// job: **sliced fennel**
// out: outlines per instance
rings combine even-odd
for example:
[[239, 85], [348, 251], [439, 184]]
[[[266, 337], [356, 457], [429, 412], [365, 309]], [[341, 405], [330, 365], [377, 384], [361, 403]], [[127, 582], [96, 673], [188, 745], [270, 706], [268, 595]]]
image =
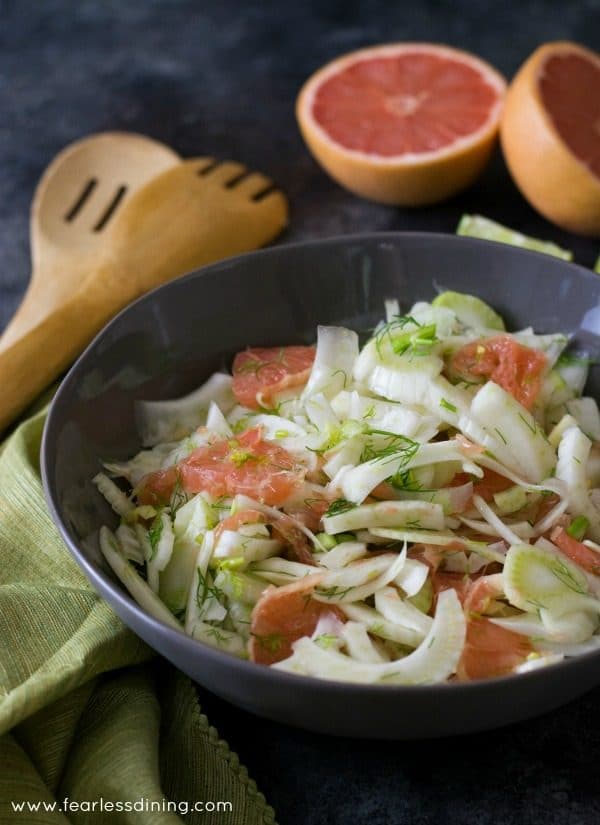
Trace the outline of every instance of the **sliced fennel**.
[[539, 546], [517, 545], [510, 548], [507, 554], [503, 572], [504, 590], [509, 602], [527, 613], [536, 613], [545, 631], [542, 638], [578, 643], [588, 640], [599, 626], [600, 601], [590, 596], [586, 577], [581, 569], [561, 554]]
[[488, 381], [474, 398], [471, 409], [473, 416], [486, 430], [490, 435], [495, 434], [502, 442], [502, 446], [496, 446], [497, 459], [520, 469], [530, 482], [538, 483], [550, 475], [556, 464], [556, 454], [541, 428], [531, 414], [508, 393], [492, 381]]
[[374, 504], [361, 505], [340, 514], [322, 518], [325, 532], [332, 534], [357, 530], [362, 528], [381, 527], [406, 527], [414, 529], [424, 528], [441, 531], [444, 527], [444, 515], [441, 506], [424, 501], [385, 501]]
[[450, 291], [446, 291], [437, 296], [431, 304], [435, 307], [443, 307], [451, 310], [464, 327], [480, 330], [505, 330], [504, 320], [490, 306], [480, 299], [472, 295]]
[[156, 594], [136, 572], [132, 566], [119, 551], [117, 540], [108, 528], [104, 526], [100, 528], [99, 538], [101, 551], [113, 571], [118, 577], [138, 604], [155, 618], [175, 629], [180, 630], [184, 629]]
[[565, 431], [559, 444], [556, 476], [566, 484], [570, 511], [575, 515], [585, 516], [588, 521], [588, 532], [591, 539], [595, 541], [600, 541], [600, 511], [591, 500], [588, 487], [586, 470], [591, 448], [591, 440], [577, 427], [572, 427]]
[[215, 402], [223, 412], [227, 412], [233, 408], [235, 401], [231, 388], [232, 377], [223, 373], [215, 373], [200, 387], [188, 395], [174, 400], [139, 402], [136, 407], [137, 422], [144, 445], [151, 446], [163, 442], [174, 441], [182, 438], [194, 429], [205, 423], [211, 402]]
[[348, 603], [362, 601], [368, 598], [395, 579], [404, 566], [406, 559], [406, 549], [398, 555], [380, 555], [373, 558], [356, 561], [342, 569], [327, 572], [315, 589], [313, 595], [316, 600], [334, 604]]
[[340, 327], [319, 326], [317, 331], [318, 337], [316, 356], [311, 373], [303, 393], [303, 397], [307, 398], [321, 392], [329, 399], [350, 385], [354, 365], [359, 353], [358, 337], [356, 332]]
[[108, 476], [103, 473], [98, 473], [92, 480], [100, 492], [118, 515], [125, 517], [128, 513], [134, 509], [134, 505], [130, 499]]
[[450, 590], [440, 593], [436, 614], [428, 634], [416, 650], [404, 658], [384, 663], [369, 663], [357, 661], [336, 651], [322, 649], [310, 639], [303, 638], [294, 643], [292, 656], [273, 666], [278, 669], [325, 678], [366, 683], [425, 684], [444, 680], [455, 672], [464, 644], [466, 632], [466, 623], [462, 609], [455, 592]]

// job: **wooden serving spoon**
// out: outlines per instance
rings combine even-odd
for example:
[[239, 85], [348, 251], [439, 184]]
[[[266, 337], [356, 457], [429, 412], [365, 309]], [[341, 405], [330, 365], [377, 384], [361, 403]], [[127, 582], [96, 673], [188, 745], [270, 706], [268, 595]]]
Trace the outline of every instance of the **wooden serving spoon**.
[[77, 292], [58, 309], [0, 355], [0, 431], [6, 427], [82, 350], [103, 325], [118, 311], [140, 295], [167, 281], [199, 266], [264, 245], [280, 233], [287, 223], [287, 198], [265, 176], [248, 170], [239, 163], [218, 163], [209, 157], [185, 161], [156, 177], [130, 197], [109, 227], [105, 237], [106, 253], [103, 260], [91, 269]]
[[133, 193], [158, 174], [178, 164], [182, 159], [166, 145], [141, 135], [131, 133], [107, 132], [87, 137], [68, 146], [49, 165], [38, 184], [32, 205], [30, 223], [30, 239], [32, 254], [32, 272], [29, 286], [20, 307], [0, 338], [0, 351], [5, 349], [71, 297], [80, 286], [85, 275], [104, 253], [107, 228]]

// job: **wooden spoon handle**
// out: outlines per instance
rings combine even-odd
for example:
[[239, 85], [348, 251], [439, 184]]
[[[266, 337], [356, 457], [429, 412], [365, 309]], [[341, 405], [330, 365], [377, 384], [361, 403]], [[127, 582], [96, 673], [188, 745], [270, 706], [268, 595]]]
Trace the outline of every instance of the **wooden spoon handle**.
[[103, 299], [96, 292], [95, 301], [91, 294], [77, 293], [73, 298], [0, 353], [0, 433], [4, 430], [40, 393], [70, 365], [115, 311], [112, 301]]
[[44, 306], [40, 301], [34, 290], [30, 281], [29, 286], [20, 304], [9, 322], [0, 336], [0, 352], [4, 351], [12, 345], [29, 330], [33, 328], [39, 320], [44, 317]]

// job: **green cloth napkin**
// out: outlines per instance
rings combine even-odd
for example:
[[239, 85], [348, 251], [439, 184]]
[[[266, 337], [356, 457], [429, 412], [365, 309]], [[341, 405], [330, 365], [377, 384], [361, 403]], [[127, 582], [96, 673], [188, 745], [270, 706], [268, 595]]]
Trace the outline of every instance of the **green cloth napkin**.
[[[274, 814], [238, 759], [201, 712], [193, 683], [162, 659], [154, 658], [151, 650], [123, 625], [107, 604], [97, 596], [69, 554], [47, 512], [40, 479], [39, 450], [45, 415], [43, 411], [19, 426], [0, 451], [0, 823], [46, 824], [175, 825], [179, 823], [226, 823], [246, 825], [275, 822]], [[12, 805], [25, 803], [20, 813]], [[39, 804], [37, 812], [26, 803]], [[194, 811], [197, 802], [205, 807]]]

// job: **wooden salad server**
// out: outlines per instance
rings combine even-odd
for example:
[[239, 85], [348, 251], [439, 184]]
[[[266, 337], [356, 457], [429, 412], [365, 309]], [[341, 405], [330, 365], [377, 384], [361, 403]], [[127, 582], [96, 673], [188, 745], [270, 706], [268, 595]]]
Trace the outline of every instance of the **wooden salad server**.
[[233, 162], [218, 163], [210, 157], [185, 161], [167, 170], [131, 195], [107, 228], [101, 260], [90, 264], [88, 273], [77, 291], [49, 316], [0, 354], [0, 430], [4, 429], [40, 392], [68, 366], [110, 318], [134, 299], [172, 278], [211, 262], [260, 247], [275, 238], [286, 225], [288, 214], [287, 200], [268, 178]]
[[30, 223], [30, 237], [32, 256], [32, 272], [29, 286], [20, 307], [0, 338], [0, 351], [5, 349], [66, 301], [77, 291], [85, 275], [104, 252], [107, 229], [122, 207], [134, 192], [158, 174], [178, 164], [182, 159], [166, 145], [142, 135], [123, 132], [106, 132], [87, 137], [68, 146], [49, 165], [37, 186], [32, 205]]

